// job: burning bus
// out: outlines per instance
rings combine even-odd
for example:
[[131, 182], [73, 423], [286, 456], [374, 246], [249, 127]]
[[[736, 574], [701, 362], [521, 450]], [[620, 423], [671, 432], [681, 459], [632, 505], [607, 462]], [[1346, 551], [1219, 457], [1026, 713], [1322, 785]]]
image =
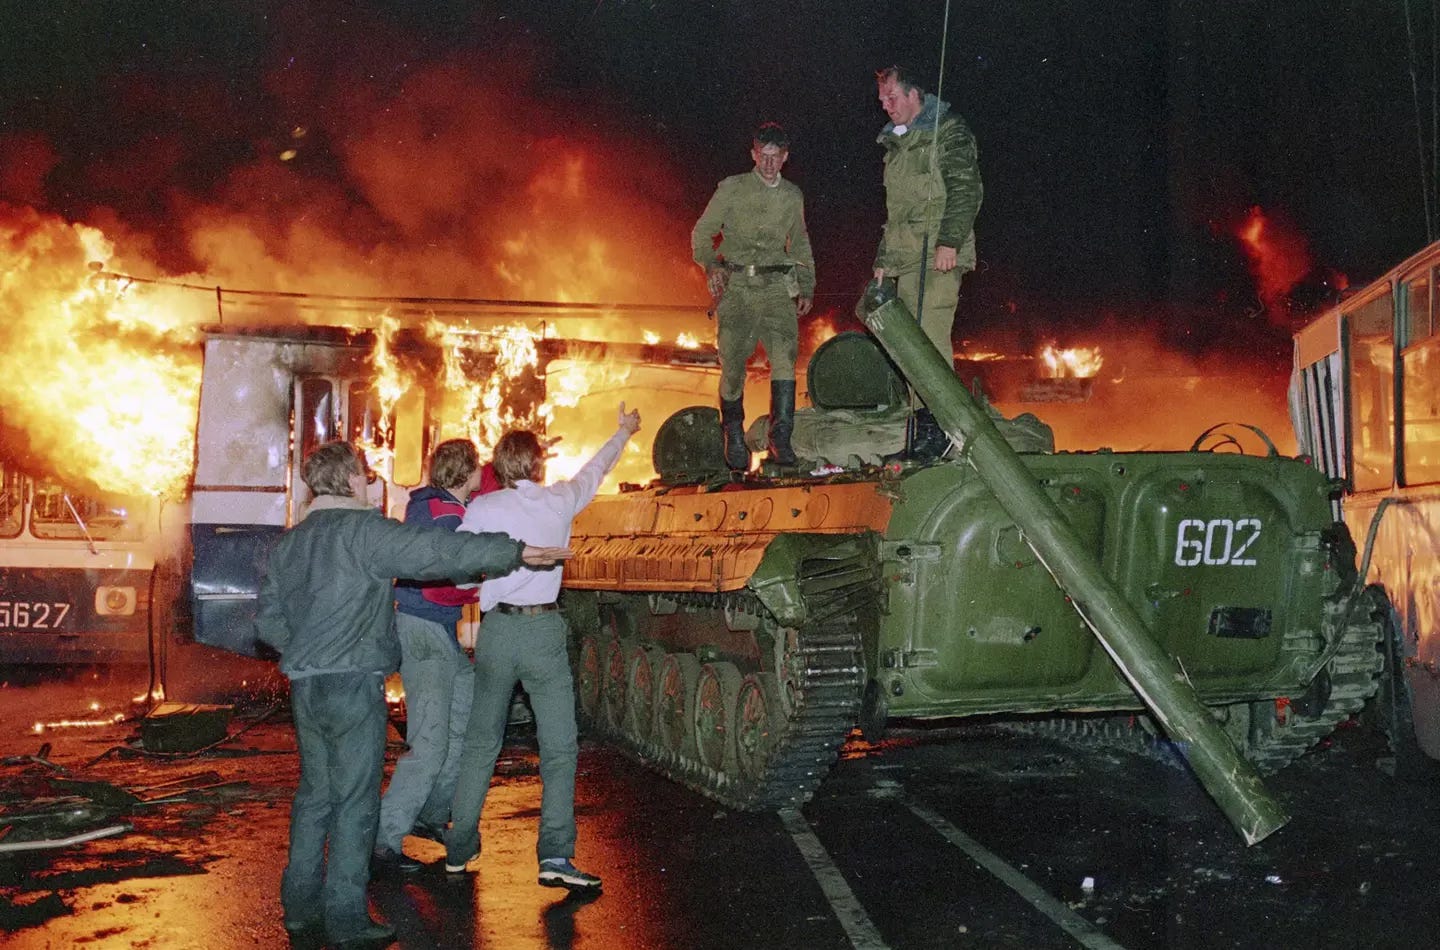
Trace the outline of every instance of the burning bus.
[[1440, 243], [1432, 244], [1322, 314], [1295, 335], [1290, 407], [1300, 447], [1323, 471], [1344, 484], [1339, 510], [1361, 548], [1361, 567], [1366, 581], [1384, 590], [1393, 606], [1388, 633], [1389, 669], [1379, 715], [1400, 757], [1410, 750], [1440, 759], [1440, 551], [1435, 538], [1440, 526], [1440, 315], [1435, 287], [1440, 275]]
[[[391, 319], [372, 331], [323, 326], [213, 327], [206, 331], [188, 537], [194, 636], [199, 642], [244, 654], [254, 653], [253, 610], [267, 550], [279, 533], [298, 519], [307, 497], [299, 474], [303, 458], [316, 444], [342, 438], [362, 446], [377, 477], [369, 500], [395, 518], [402, 516], [410, 489], [424, 483], [426, 457], [437, 442], [462, 435], [489, 446], [508, 427], [544, 427], [573, 395], [631, 395], [638, 389], [653, 403], [664, 390], [647, 378], [647, 370], [710, 372], [715, 362], [713, 348], [655, 343], [635, 345], [569, 341], [511, 323], [481, 331], [453, 321], [406, 327]], [[561, 473], [583, 462], [586, 448], [582, 432], [579, 444], [551, 463]], [[648, 472], [649, 459], [631, 458], [627, 471]], [[680, 386], [673, 399], [690, 399], [691, 387]]]
[[[132, 296], [181, 295], [197, 322], [179, 343], [131, 348], [125, 365], [96, 366], [111, 381], [136, 380], [138, 393], [108, 393], [108, 403], [124, 396], [142, 406], [133, 425], [111, 419], [120, 446], [139, 441], [138, 425], [158, 402], [172, 408], [154, 414], [180, 448], [153, 454], [180, 462], [149, 471], [149, 487], [123, 479], [133, 459], [110, 460], [103, 448], [84, 440], [68, 455], [37, 444], [36, 431], [88, 438], [89, 432], [67, 432], [19, 402], [0, 475], [0, 662], [143, 661], [178, 635], [247, 656], [257, 651], [251, 622], [268, 546], [299, 517], [307, 496], [299, 473], [304, 454], [323, 441], [344, 438], [362, 445], [378, 478], [370, 501], [399, 518], [412, 488], [423, 483], [429, 450], [444, 438], [467, 437], [490, 446], [507, 427], [545, 427], [559, 417], [567, 439], [551, 467], [562, 476], [582, 464], [604, 424], [568, 418], [585, 398], [643, 400], [659, 410], [692, 402], [698, 375], [713, 373], [716, 355], [689, 333], [668, 344], [653, 330], [639, 343], [563, 339], [555, 333], [607, 319], [629, 327], [694, 322], [685, 308], [632, 305], [627, 307], [422, 298], [346, 298], [220, 290], [98, 272], [63, 300], [101, 298], [113, 309]], [[617, 479], [648, 480], [651, 459], [637, 450], [620, 463]], [[172, 384], [156, 354], [183, 367], [179, 383], [162, 390], [145, 382]], [[106, 492], [112, 480], [133, 491]], [[197, 295], [214, 308], [193, 307]]]

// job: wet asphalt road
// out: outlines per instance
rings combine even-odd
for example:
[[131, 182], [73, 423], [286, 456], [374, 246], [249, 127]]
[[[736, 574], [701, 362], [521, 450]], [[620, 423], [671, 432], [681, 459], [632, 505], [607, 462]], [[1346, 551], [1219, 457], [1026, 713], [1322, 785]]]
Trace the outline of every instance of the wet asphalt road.
[[[484, 868], [474, 877], [446, 876], [439, 844], [409, 838], [407, 851], [428, 864], [419, 872], [372, 883], [372, 911], [397, 925], [400, 947], [579, 948], [884, 948], [1019, 947], [1414, 948], [1432, 946], [1440, 929], [1440, 796], [1434, 773], [1397, 781], [1376, 767], [1386, 750], [1368, 731], [1353, 727], [1268, 783], [1295, 816], [1281, 832], [1247, 849], [1186, 771], [1137, 753], [968, 727], [901, 731], [877, 747], [854, 740], [813, 802], [789, 816], [733, 814], [644, 770], [606, 747], [587, 741], [580, 752], [578, 865], [604, 876], [604, 895], [586, 900], [535, 885], [534, 849], [539, 786], [531, 732], [514, 728], [484, 815]], [[285, 947], [277, 893], [297, 764], [284, 705], [212, 754], [172, 760], [135, 755], [126, 742], [137, 732], [134, 721], [33, 730], [34, 722], [111, 719], [145, 691], [147, 670], [99, 671], [49, 683], [31, 671], [0, 670], [0, 756], [29, 756], [50, 741], [49, 759], [69, 772], [160, 798], [163, 784], [208, 785], [175, 801], [91, 810], [86, 822], [131, 825], [121, 834], [58, 850], [0, 854], [0, 944], [8, 948], [97, 947], [193, 948]], [[38, 762], [8, 760], [0, 769], [0, 802], [12, 814], [41, 777], [56, 773]], [[232, 735], [271, 707], [263, 670], [251, 670]], [[224, 689], [207, 687], [181, 697], [172, 686], [171, 697], [216, 701]], [[196, 666], [218, 682], [235, 681], [208, 662]]]

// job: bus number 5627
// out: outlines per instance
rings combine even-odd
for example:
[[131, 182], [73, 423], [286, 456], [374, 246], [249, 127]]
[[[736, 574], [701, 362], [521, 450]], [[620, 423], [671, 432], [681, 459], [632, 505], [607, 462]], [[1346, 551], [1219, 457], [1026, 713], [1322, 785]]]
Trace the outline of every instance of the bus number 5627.
[[53, 629], [58, 628], [70, 610], [70, 604], [64, 603], [30, 602], [22, 601], [0, 601], [0, 629]]

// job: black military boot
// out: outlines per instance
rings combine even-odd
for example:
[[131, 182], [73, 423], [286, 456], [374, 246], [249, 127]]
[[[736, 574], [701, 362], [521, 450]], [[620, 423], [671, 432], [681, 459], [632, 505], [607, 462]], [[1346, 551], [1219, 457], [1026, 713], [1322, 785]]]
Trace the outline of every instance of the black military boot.
[[771, 380], [771, 410], [769, 420], [769, 438], [768, 447], [769, 461], [777, 466], [790, 467], [797, 465], [797, 460], [791, 445], [791, 439], [794, 423], [796, 384], [794, 380]]
[[724, 445], [724, 456], [727, 467], [732, 471], [742, 472], [748, 470], [750, 465], [750, 453], [744, 439], [744, 418], [743, 399], [730, 401], [721, 399], [721, 416]]
[[905, 441], [905, 447], [900, 451], [883, 457], [882, 462], [887, 465], [915, 462], [928, 462], [941, 458], [951, 445], [949, 437], [939, 425], [928, 408], [920, 407], [915, 410], [907, 421]]
[[919, 461], [929, 461], [941, 458], [950, 447], [952, 441], [940, 426], [929, 409], [921, 407], [915, 412], [913, 422], [914, 426], [910, 452], [912, 458]]

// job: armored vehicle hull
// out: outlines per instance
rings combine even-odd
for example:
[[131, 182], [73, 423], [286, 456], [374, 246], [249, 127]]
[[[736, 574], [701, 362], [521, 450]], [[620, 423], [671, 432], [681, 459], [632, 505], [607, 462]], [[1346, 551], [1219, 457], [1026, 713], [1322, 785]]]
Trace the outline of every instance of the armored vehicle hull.
[[[1057, 530], [1102, 577], [1100, 593], [1084, 593], [1017, 516], [1005, 487], [979, 472], [967, 446], [945, 460], [876, 467], [824, 477], [698, 481], [695, 461], [673, 465], [657, 438], [658, 483], [640, 491], [597, 499], [575, 522], [564, 602], [575, 634], [578, 704], [587, 724], [658, 770], [735, 808], [758, 809], [798, 804], [813, 795], [853, 726], [876, 732], [889, 720], [1008, 714], [1075, 716], [1088, 730], [1108, 712], [1160, 723], [1177, 738], [1214, 733], [1222, 747], [1210, 760], [1223, 765], [1236, 749], [1262, 773], [1285, 765], [1362, 706], [1379, 685], [1381, 627], [1355, 580], [1355, 549], [1331, 510], [1334, 482], [1301, 460], [1211, 452], [1024, 454], [1007, 477], [1039, 492]], [[1286, 820], [1260, 786], [1206, 774], [1197, 771], [1248, 841], [1259, 840]], [[1168, 663], [1137, 679], [1127, 643], [1098, 629], [1093, 617], [1106, 596], [1134, 616], [1145, 649]], [[1176, 723], [1183, 703], [1156, 693], [1182, 679], [1183, 702], [1195, 704], [1201, 723]], [[705, 410], [687, 410], [684, 438], [699, 446]]]

